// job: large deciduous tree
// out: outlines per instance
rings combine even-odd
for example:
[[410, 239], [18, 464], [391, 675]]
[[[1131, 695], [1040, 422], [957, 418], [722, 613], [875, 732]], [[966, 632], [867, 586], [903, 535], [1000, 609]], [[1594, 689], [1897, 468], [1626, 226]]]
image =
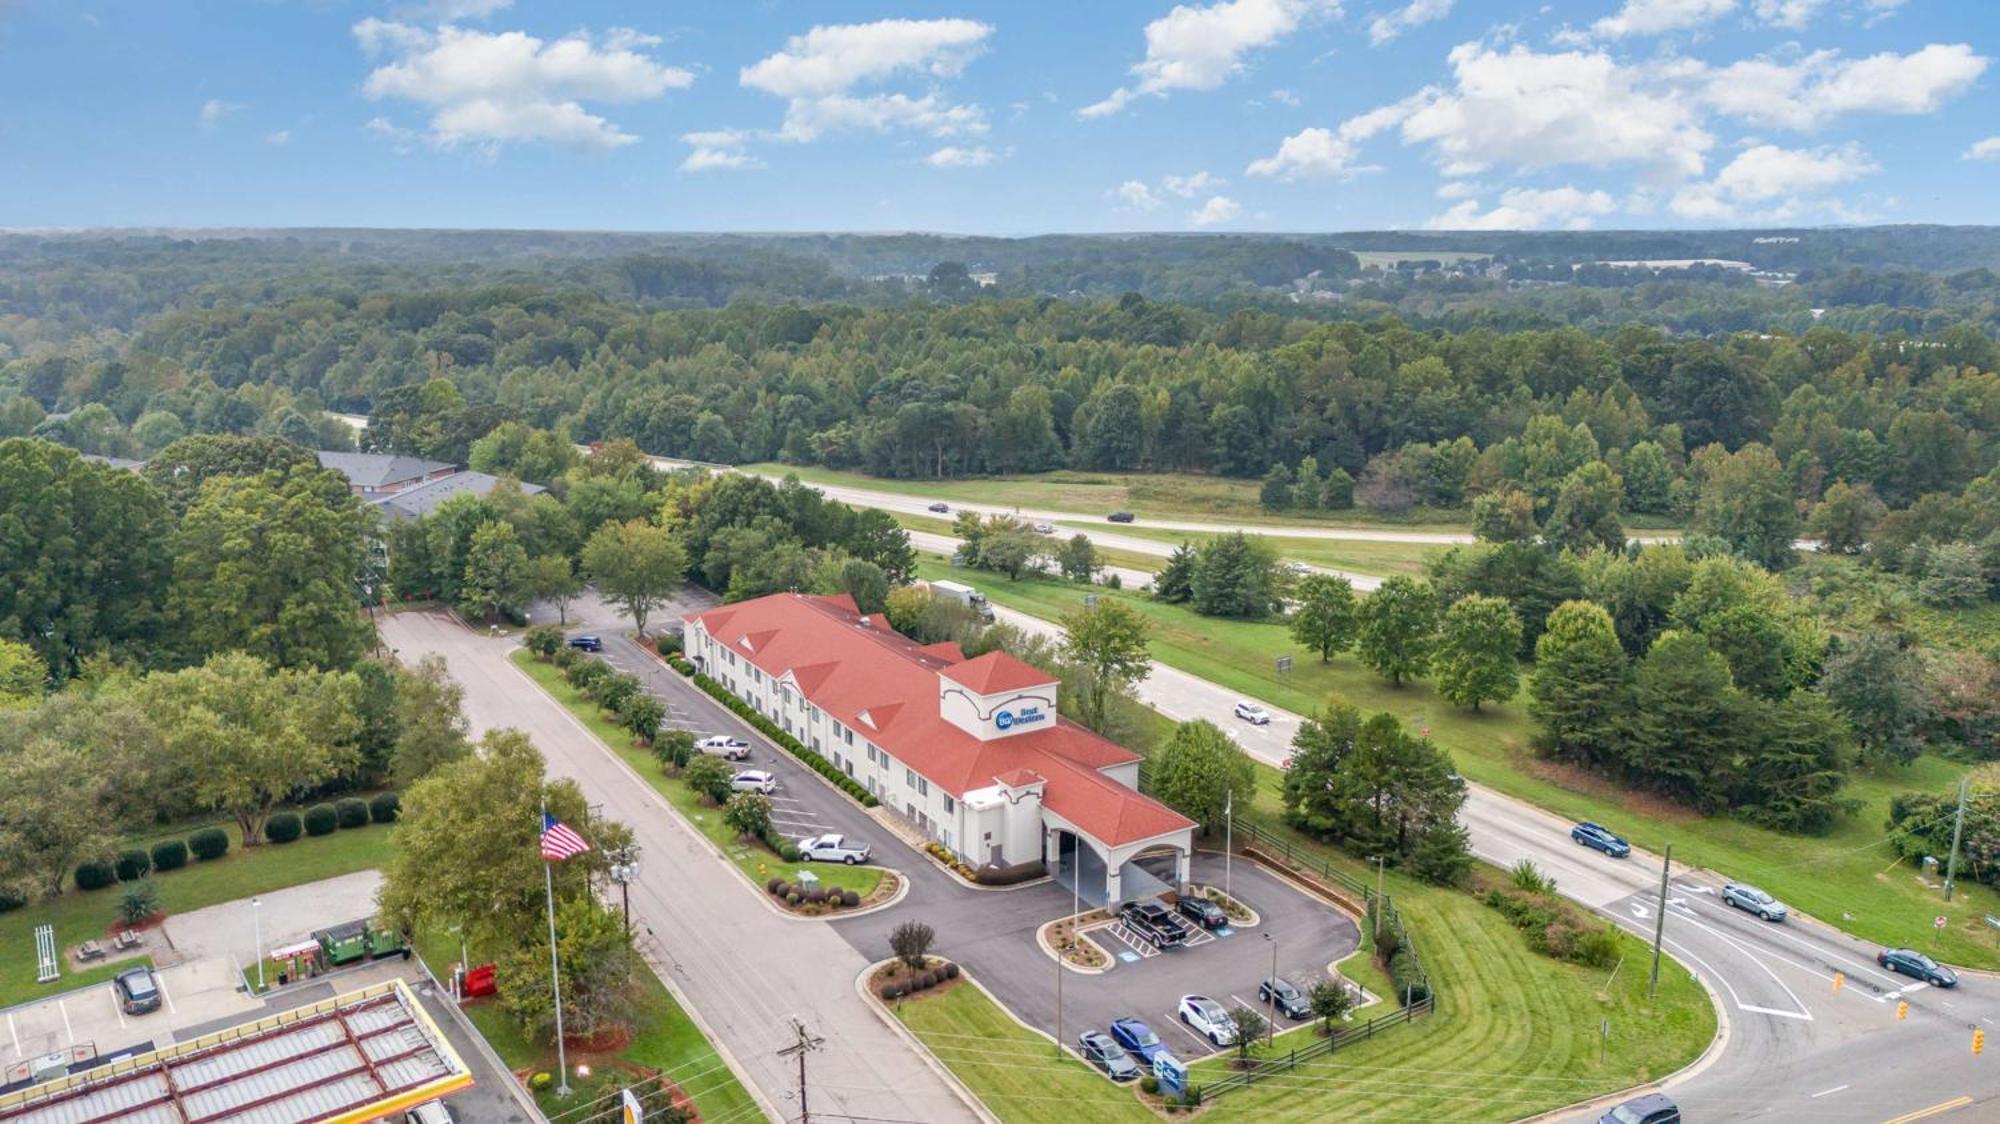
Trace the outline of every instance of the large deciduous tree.
[[1467, 838], [1455, 820], [1467, 790], [1446, 754], [1427, 740], [1408, 733], [1393, 714], [1381, 713], [1365, 720], [1354, 707], [1336, 704], [1303, 721], [1294, 739], [1292, 761], [1285, 778], [1283, 799], [1287, 821], [1304, 831], [1335, 842], [1359, 857], [1383, 857], [1395, 864], [1410, 864], [1419, 876], [1445, 884], [1459, 879], [1470, 861]]
[[1921, 664], [1905, 637], [1882, 631], [1870, 631], [1844, 644], [1828, 661], [1819, 688], [1853, 728], [1863, 755], [1873, 764], [1908, 764], [1924, 750], [1924, 730], [1932, 715]]
[[1086, 689], [1079, 705], [1083, 723], [1098, 730], [1105, 719], [1110, 699], [1122, 690], [1145, 679], [1151, 670], [1147, 643], [1148, 627], [1145, 618], [1116, 598], [1104, 598], [1096, 606], [1083, 607], [1060, 618], [1064, 633], [1061, 652], [1064, 659], [1083, 671]]
[[606, 524], [591, 536], [583, 551], [584, 567], [601, 593], [633, 619], [636, 631], [643, 635], [648, 616], [670, 598], [682, 583], [687, 567], [687, 554], [678, 539], [667, 529], [637, 519], [620, 524]]
[[1231, 803], [1246, 810], [1255, 788], [1254, 765], [1245, 750], [1212, 722], [1200, 720], [1178, 724], [1172, 736], [1148, 757], [1148, 784], [1153, 796], [1195, 821], [1207, 832], [1221, 824]]
[[83, 746], [48, 736], [32, 711], [21, 711], [0, 722], [0, 890], [11, 888], [24, 898], [30, 890], [53, 896], [61, 894], [68, 874], [81, 861], [108, 857], [118, 842], [114, 823], [106, 814], [112, 790], [107, 763]]
[[1601, 461], [1593, 460], [1570, 473], [1564, 480], [1542, 533], [1549, 546], [1581, 553], [1592, 549], [1621, 550], [1625, 544], [1625, 534], [1618, 516], [1624, 502], [1623, 480]]
[[1435, 648], [1439, 617], [1439, 603], [1436, 591], [1427, 581], [1400, 575], [1387, 579], [1360, 607], [1357, 652], [1364, 663], [1400, 688], [1405, 679], [1423, 676], [1428, 671]]
[[143, 475], [159, 489], [176, 515], [185, 513], [194, 503], [207, 480], [217, 476], [259, 476], [268, 471], [284, 471], [296, 467], [318, 467], [314, 451], [282, 438], [245, 436], [229, 434], [200, 434], [175, 440], [148, 460]]
[[1740, 556], [1770, 569], [1781, 569], [1793, 561], [1793, 547], [1800, 525], [1796, 503], [1780, 462], [1767, 446], [1752, 443], [1731, 454], [1715, 449], [1703, 449], [1696, 462], [1704, 466], [1690, 529], [1722, 539]]
[[471, 749], [468, 724], [462, 712], [463, 688], [452, 679], [444, 659], [434, 653], [423, 656], [412, 669], [398, 671], [394, 677], [394, 712], [396, 736], [391, 758], [391, 773], [398, 785], [406, 787], [443, 766], [464, 757]]
[[1475, 595], [1455, 601], [1444, 615], [1434, 666], [1437, 690], [1448, 701], [1477, 711], [1484, 700], [1507, 701], [1517, 693], [1522, 625], [1508, 602], [1500, 598]]
[[1354, 641], [1358, 609], [1351, 581], [1343, 576], [1327, 574], [1311, 574], [1300, 581], [1291, 618], [1290, 633], [1294, 640], [1320, 654], [1323, 663], [1329, 662], [1332, 653], [1350, 648]]
[[497, 619], [504, 611], [518, 608], [531, 594], [530, 561], [511, 524], [498, 519], [479, 525], [471, 537], [459, 593], [460, 608], [489, 620]]
[[1626, 658], [1609, 615], [1600, 606], [1584, 601], [1569, 601], [1549, 615], [1547, 629], [1536, 643], [1536, 666], [1531, 683], [1529, 715], [1542, 726], [1536, 740], [1543, 752], [1560, 759], [1589, 764], [1607, 764], [1618, 742], [1627, 678]]

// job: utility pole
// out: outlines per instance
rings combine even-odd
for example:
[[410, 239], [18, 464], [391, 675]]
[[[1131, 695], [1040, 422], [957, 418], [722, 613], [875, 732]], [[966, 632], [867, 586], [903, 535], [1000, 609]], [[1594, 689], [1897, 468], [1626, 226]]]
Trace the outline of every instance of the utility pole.
[[1657, 905], [1656, 928], [1649, 985], [1649, 999], [1656, 998], [1665, 917], [1667, 909], [1667, 900], [1672, 844], [1666, 846], [1663, 863], [1659, 899]]
[[778, 1051], [779, 1056], [797, 1055], [799, 1070], [799, 1082], [800, 1124], [809, 1124], [809, 1114], [807, 1100], [806, 1056], [824, 1045], [824, 1038], [810, 1034], [801, 1020], [792, 1018], [792, 1028], [797, 1037], [796, 1043]]
[[1959, 855], [1962, 831], [1968, 796], [1969, 776], [1961, 779], [1958, 795], [1957, 807], [1951, 849], [1948, 861], [1944, 886], [1944, 897], [1946, 902], [1951, 902], [1953, 894], [1956, 866]]
[[1057, 970], [1056, 987], [1056, 1024], [1055, 1049], [1057, 1057], [1061, 1057], [1063, 1049], [1063, 999], [1065, 967], [1063, 962], [1073, 944], [1072, 939], [1065, 939], [1059, 947], [1056, 959]]

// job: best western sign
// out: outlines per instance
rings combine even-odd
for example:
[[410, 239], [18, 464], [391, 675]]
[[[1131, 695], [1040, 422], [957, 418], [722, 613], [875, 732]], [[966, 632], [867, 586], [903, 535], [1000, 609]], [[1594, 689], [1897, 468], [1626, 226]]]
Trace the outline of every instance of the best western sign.
[[1019, 728], [1031, 726], [1049, 721], [1049, 715], [1040, 703], [1018, 701], [997, 711], [993, 717], [994, 724], [1000, 731], [1009, 731]]

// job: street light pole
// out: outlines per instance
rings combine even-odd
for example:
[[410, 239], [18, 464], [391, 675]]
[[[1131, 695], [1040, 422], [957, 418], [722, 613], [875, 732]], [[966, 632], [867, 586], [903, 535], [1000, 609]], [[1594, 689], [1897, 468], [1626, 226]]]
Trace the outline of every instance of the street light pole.
[[254, 938], [257, 948], [257, 959], [258, 989], [260, 993], [265, 989], [264, 963], [265, 957], [261, 939], [261, 905], [260, 898], [252, 896]]
[[1271, 971], [1267, 981], [1268, 1000], [1271, 1014], [1267, 1022], [1267, 1039], [1274, 1044], [1275, 1040], [1275, 1028], [1277, 1019], [1275, 982], [1278, 977], [1277, 957], [1278, 957], [1277, 943], [1271, 933], [1267, 931], [1262, 935], [1271, 949]]
[[1657, 905], [1657, 916], [1648, 995], [1650, 999], [1656, 996], [1665, 919], [1672, 847], [1670, 842], [1665, 849], [1663, 861], [1659, 899]]

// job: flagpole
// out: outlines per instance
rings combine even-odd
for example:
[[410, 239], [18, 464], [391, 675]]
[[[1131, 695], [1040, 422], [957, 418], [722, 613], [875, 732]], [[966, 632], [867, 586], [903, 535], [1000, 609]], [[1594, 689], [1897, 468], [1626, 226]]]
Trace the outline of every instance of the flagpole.
[[[555, 1006], [556, 1042], [558, 1053], [558, 1096], [567, 1097], [571, 1091], [567, 1083], [566, 1052], [564, 1038], [558, 955], [553, 896], [552, 864], [545, 856], [544, 864], [551, 959], [552, 982]], [[545, 797], [542, 803], [543, 820], [540, 828], [546, 830], [546, 802]]]

